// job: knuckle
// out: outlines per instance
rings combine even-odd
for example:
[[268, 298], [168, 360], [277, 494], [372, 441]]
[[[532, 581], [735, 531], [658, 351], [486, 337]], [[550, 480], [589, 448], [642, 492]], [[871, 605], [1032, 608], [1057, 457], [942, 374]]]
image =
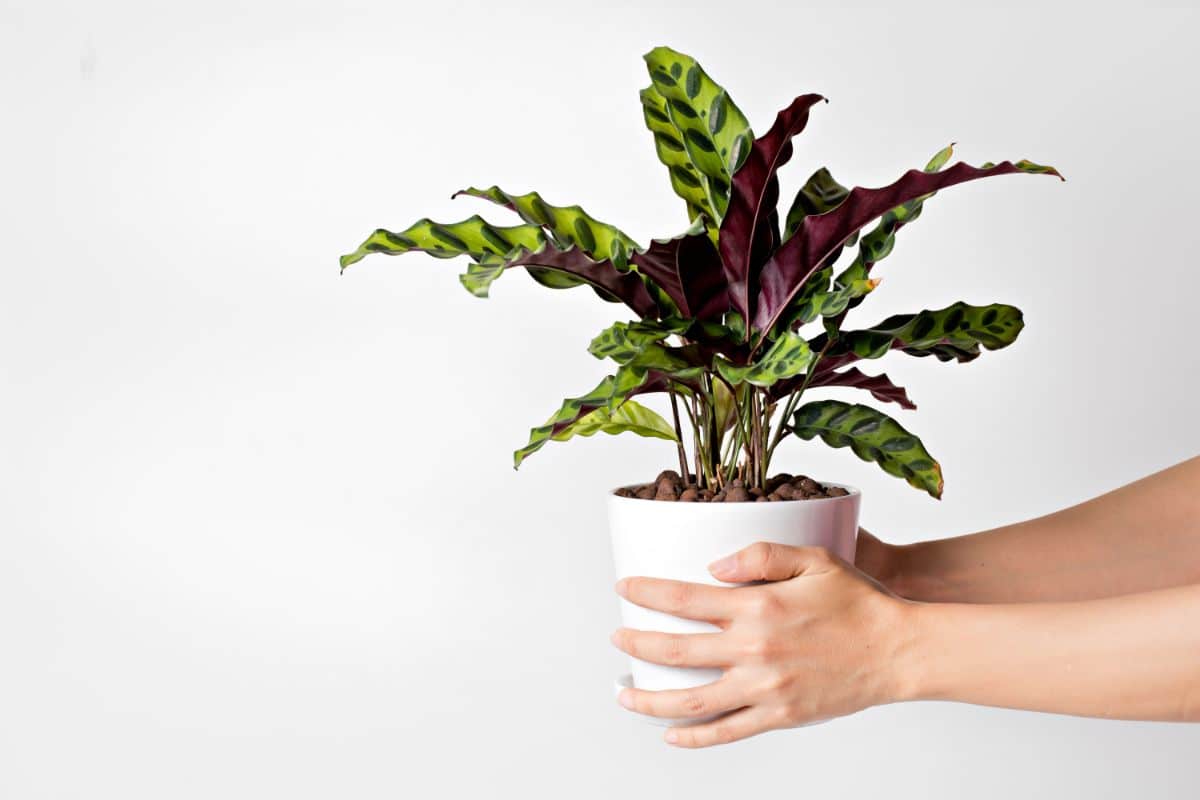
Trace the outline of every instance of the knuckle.
[[745, 566], [753, 567], [758, 571], [765, 571], [766, 566], [769, 564], [774, 554], [774, 546], [767, 542], [758, 542], [749, 546], [744, 552]]
[[662, 651], [663, 660], [666, 665], [675, 666], [681, 665], [686, 659], [688, 652], [688, 647], [682, 636], [678, 635], [670, 635], [664, 640]]
[[688, 692], [682, 699], [682, 705], [688, 716], [700, 716], [707, 710], [707, 704], [702, 695], [695, 692]]
[[756, 636], [748, 639], [744, 642], [741, 649], [742, 653], [747, 659], [756, 661], [763, 660], [769, 655], [771, 648], [771, 643], [766, 637]]
[[780, 602], [772, 593], [760, 590], [748, 592], [745, 596], [744, 603], [745, 610], [753, 619], [766, 619], [775, 615], [779, 610]]
[[666, 598], [668, 606], [672, 609], [681, 609], [687, 607], [691, 601], [693, 596], [692, 589], [686, 584], [675, 584], [668, 589]]
[[714, 727], [711, 734], [713, 742], [717, 744], [725, 744], [731, 742], [737, 737], [732, 727], [726, 724], [721, 724]]
[[791, 682], [787, 676], [780, 672], [770, 672], [764, 679], [762, 683], [762, 688], [764, 692], [773, 695], [783, 693], [787, 690]]

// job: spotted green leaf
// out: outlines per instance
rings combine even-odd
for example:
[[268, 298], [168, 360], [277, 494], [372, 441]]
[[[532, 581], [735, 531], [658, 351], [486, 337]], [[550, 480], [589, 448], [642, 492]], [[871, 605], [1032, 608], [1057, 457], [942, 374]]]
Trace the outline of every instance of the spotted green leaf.
[[826, 168], [822, 167], [811, 176], [798, 192], [786, 216], [783, 238], [788, 239], [798, 230], [806, 216], [823, 214], [834, 208], [846, 199], [850, 192], [848, 188], [837, 182]]
[[624, 368], [615, 375], [607, 376], [591, 391], [581, 396], [564, 400], [559, 410], [542, 425], [532, 429], [528, 444], [514, 452], [514, 468], [519, 468], [523, 460], [591, 412], [602, 408], [611, 413], [631, 396], [652, 380], [648, 371], [643, 370], [639, 373]]
[[604, 433], [612, 435], [629, 432], [642, 436], [678, 441], [673, 428], [662, 416], [650, 409], [632, 400], [627, 400], [614, 411], [610, 411], [606, 408], [599, 408], [582, 417], [552, 437], [552, 441], [565, 441], [575, 436], [589, 437], [597, 433]]
[[836, 448], [848, 447], [863, 460], [875, 462], [888, 474], [904, 479], [911, 485], [940, 500], [943, 489], [943, 479], [940, 465], [927, 451], [921, 441], [889, 416], [870, 407], [833, 400], [823, 400], [802, 405], [793, 416], [792, 431], [802, 439], [809, 440], [819, 436], [826, 444]]
[[695, 387], [701, 371], [659, 345], [650, 345], [647, 349], [618, 369], [615, 374], [604, 378], [592, 391], [582, 396], [565, 400], [559, 410], [543, 425], [532, 429], [528, 444], [514, 453], [514, 467], [519, 467], [522, 461], [583, 417], [600, 408], [613, 415], [633, 396], [664, 391], [675, 385]]
[[813, 354], [806, 340], [794, 333], [786, 332], [776, 341], [757, 362], [742, 366], [732, 364], [724, 359], [718, 359], [716, 365], [718, 372], [731, 384], [749, 383], [761, 387], [767, 387], [780, 380], [794, 376], [807, 370], [812, 363]]
[[486, 189], [472, 187], [456, 192], [453, 196], [465, 195], [485, 199], [514, 211], [527, 223], [542, 227], [550, 236], [560, 250], [573, 245], [596, 260], [611, 260], [620, 270], [627, 267], [629, 254], [641, 248], [633, 239], [615, 227], [597, 220], [577, 205], [567, 206], [555, 206], [545, 202], [537, 192], [515, 195], [504, 191], [495, 185]]
[[748, 120], [724, 90], [710, 78], [693, 58], [666, 47], [657, 47], [644, 56], [655, 91], [665, 99], [668, 116], [680, 133], [680, 138], [693, 165], [703, 178], [714, 224], [720, 224], [728, 203], [731, 177], [749, 153], [754, 138]]
[[854, 280], [847, 285], [834, 285], [830, 288], [821, 288], [820, 281], [814, 290], [797, 296], [784, 319], [785, 323], [781, 328], [794, 330], [821, 317], [834, 317], [844, 312], [852, 301], [862, 297], [874, 290], [879, 284], [878, 279]]
[[600, 359], [610, 358], [619, 363], [624, 364], [632, 360], [650, 344], [660, 342], [672, 335], [681, 334], [691, 326], [691, 321], [676, 318], [670, 318], [662, 320], [646, 320], [630, 323], [618, 322], [603, 331], [593, 339], [588, 349], [591, 354]]
[[[854, 261], [836, 277], [837, 282], [844, 285], [867, 277], [874, 264], [888, 256], [894, 247], [897, 232], [902, 226], [915, 220], [920, 216], [924, 202], [934, 195], [931, 193], [898, 206], [884, 214], [874, 229], [862, 236], [858, 243], [858, 253]], [[953, 155], [953, 144], [941, 150], [933, 156], [922, 170], [927, 173], [939, 172]], [[1038, 166], [1026, 161], [1019, 161], [1014, 166], [1026, 172], [1047, 172], [1050, 168]], [[989, 163], [980, 168], [985, 169], [995, 166]]]
[[831, 363], [841, 364], [857, 358], [871, 359], [880, 357], [895, 348], [918, 357], [932, 355], [943, 361], [955, 360], [961, 362], [973, 360], [980, 355], [980, 347], [993, 350], [1005, 347], [1015, 341], [1023, 327], [1022, 311], [1012, 306], [1000, 304], [976, 306], [958, 302], [939, 310], [925, 310], [916, 314], [896, 315], [865, 330], [843, 331], [829, 352]]
[[[672, 187], [677, 195], [685, 201], [689, 220], [694, 221], [703, 218], [711, 219], [713, 214], [709, 201], [704, 178], [695, 167], [683, 141], [683, 134], [671, 119], [665, 98], [652, 85], [640, 92], [645, 124], [654, 137], [656, 151], [660, 161], [667, 167]], [[710, 230], [715, 237], [717, 229], [714, 225]]]
[[476, 215], [460, 222], [444, 224], [423, 219], [399, 233], [378, 228], [354, 252], [341, 256], [340, 263], [343, 270], [371, 253], [397, 255], [412, 251], [420, 251], [439, 258], [449, 258], [466, 255], [483, 264], [500, 264], [509, 255], [520, 249], [537, 251], [547, 242], [540, 228], [534, 225], [494, 226]]

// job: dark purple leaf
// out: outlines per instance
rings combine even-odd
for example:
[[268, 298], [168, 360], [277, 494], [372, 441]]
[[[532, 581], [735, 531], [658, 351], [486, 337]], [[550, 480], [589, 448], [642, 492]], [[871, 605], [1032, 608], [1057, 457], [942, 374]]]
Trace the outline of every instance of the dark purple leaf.
[[916, 406], [908, 397], [905, 389], [892, 383], [886, 374], [871, 376], [853, 367], [841, 372], [816, 373], [809, 385], [809, 388], [824, 386], [839, 386], [859, 388], [869, 391], [878, 401], [896, 403], [906, 409], [915, 410]]
[[844, 202], [828, 213], [806, 217], [795, 235], [784, 243], [763, 267], [759, 279], [760, 284], [753, 325], [760, 331], [769, 331], [786, 308], [790, 300], [812, 273], [856, 231], [893, 208], [946, 187], [984, 177], [1025, 172], [1059, 175], [1054, 169], [1024, 162], [1013, 163], [1006, 161], [996, 165], [977, 168], [961, 162], [943, 171], [930, 173], [912, 169], [891, 185], [878, 189], [854, 188]]
[[648, 250], [631, 254], [630, 259], [637, 269], [660, 287], [675, 303], [684, 317], [700, 320], [720, 317], [729, 307], [726, 285], [720, 256], [705, 231], [668, 240], [654, 240]]
[[765, 135], [756, 139], [746, 160], [733, 177], [729, 204], [721, 224], [719, 241], [731, 306], [748, 320], [753, 312], [751, 300], [756, 290], [754, 270], [764, 262], [779, 242], [778, 217], [777, 207], [779, 190], [776, 173], [793, 155], [791, 139], [802, 131], [807, 123], [810, 107], [825, 98], [815, 94], [808, 94], [796, 98], [788, 107], [780, 111], [774, 124]]
[[630, 271], [622, 272], [609, 260], [594, 261], [576, 247], [560, 250], [548, 244], [537, 252], [529, 252], [505, 263], [506, 268], [521, 266], [541, 267], [565, 273], [605, 291], [622, 301], [643, 318], [656, 318], [660, 315], [658, 307], [639, 274]]

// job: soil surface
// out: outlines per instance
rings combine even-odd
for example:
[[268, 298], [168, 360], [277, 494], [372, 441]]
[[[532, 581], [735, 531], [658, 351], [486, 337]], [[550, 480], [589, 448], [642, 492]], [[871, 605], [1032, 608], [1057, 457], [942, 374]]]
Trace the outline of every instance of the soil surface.
[[693, 481], [694, 475], [685, 479], [675, 470], [664, 470], [654, 482], [619, 488], [615, 493], [621, 497], [672, 502], [772, 502], [795, 501], [845, 496], [849, 493], [846, 489], [824, 485], [806, 476], [794, 476], [787, 473], [780, 473], [768, 480], [762, 489], [756, 487], [747, 489], [741, 479], [735, 479], [718, 491], [698, 488]]

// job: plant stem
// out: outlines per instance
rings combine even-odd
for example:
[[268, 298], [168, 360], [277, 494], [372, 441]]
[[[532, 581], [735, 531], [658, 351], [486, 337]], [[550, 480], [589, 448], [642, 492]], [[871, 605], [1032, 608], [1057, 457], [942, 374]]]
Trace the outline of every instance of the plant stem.
[[703, 378], [703, 384], [705, 388], [705, 400], [704, 405], [707, 413], [708, 435], [707, 461], [706, 466], [714, 474], [718, 465], [720, 437], [717, 428], [716, 412], [711, 377], [706, 374]]
[[782, 416], [774, 437], [767, 450], [766, 458], [769, 463], [777, 447], [788, 431], [788, 421], [794, 412], [795, 408], [810, 382], [818, 364], [831, 345], [835, 337], [827, 335], [825, 343], [809, 365], [800, 388], [789, 396]]
[[705, 488], [704, 472], [702, 468], [702, 457], [703, 445], [701, 437], [701, 427], [698, 419], [699, 409], [698, 392], [692, 392], [692, 404], [684, 403], [684, 409], [687, 414], [692, 428], [693, 440], [693, 455], [695, 462], [695, 480], [699, 488]]
[[676, 437], [677, 449], [681, 473], [681, 478], [686, 484], [688, 471], [687, 462], [687, 456], [683, 441], [683, 436], [681, 427], [676, 394], [675, 390], [669, 387], [670, 400], [672, 411], [674, 428]]
[[751, 394], [753, 430], [753, 454], [751, 478], [751, 485], [761, 487], [765, 482], [763, 474], [763, 463], [764, 449], [761, 400], [757, 389], [752, 389]]

